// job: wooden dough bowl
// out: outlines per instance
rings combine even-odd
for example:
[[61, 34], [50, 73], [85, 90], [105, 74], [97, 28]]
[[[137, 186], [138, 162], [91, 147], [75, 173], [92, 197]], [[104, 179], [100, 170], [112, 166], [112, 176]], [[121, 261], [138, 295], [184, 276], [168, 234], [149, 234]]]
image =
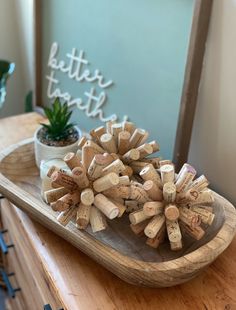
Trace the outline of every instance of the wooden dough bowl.
[[170, 250], [168, 242], [160, 246], [158, 250], [153, 249], [145, 244], [145, 238], [135, 236], [131, 231], [129, 227], [129, 221], [127, 216], [122, 217], [121, 219], [110, 221], [107, 230], [93, 234], [90, 229], [83, 231], [78, 230], [73, 222], [64, 227], [57, 222], [56, 215], [42, 199], [40, 193], [40, 183], [39, 172], [35, 164], [34, 153], [34, 147], [32, 139], [29, 139], [14, 145], [0, 153], [0, 191], [4, 196], [34, 219], [72, 244], [109, 270], [125, 281], [137, 285], [156, 287], [166, 287], [173, 286], [188, 281], [194, 277], [217, 258], [228, 246], [234, 237], [236, 230], [236, 214], [235, 209], [232, 204], [218, 194], [214, 193], [215, 197], [214, 210], [216, 216], [212, 225], [206, 229], [206, 234], [200, 241], [196, 241], [189, 237], [184, 236], [184, 248], [180, 251], [174, 252]]

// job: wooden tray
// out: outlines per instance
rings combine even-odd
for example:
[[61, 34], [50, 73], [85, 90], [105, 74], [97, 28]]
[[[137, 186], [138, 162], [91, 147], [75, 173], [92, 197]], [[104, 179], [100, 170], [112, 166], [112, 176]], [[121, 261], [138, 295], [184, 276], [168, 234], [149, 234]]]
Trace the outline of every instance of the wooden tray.
[[168, 244], [164, 244], [157, 250], [150, 247], [145, 244], [145, 239], [135, 236], [130, 230], [128, 217], [125, 216], [120, 219], [109, 222], [109, 228], [105, 231], [93, 234], [91, 230], [81, 231], [77, 229], [75, 225], [71, 223], [66, 227], [61, 226], [56, 219], [56, 213], [52, 211], [48, 205], [43, 202], [40, 193], [40, 183], [39, 172], [35, 164], [34, 155], [34, 147], [32, 138], [14, 145], [0, 153], [0, 192], [18, 207], [27, 213], [33, 219], [39, 222], [75, 246], [122, 279], [132, 284], [156, 287], [164, 287], [176, 285], [184, 282], [194, 277], [203, 269], [207, 266], [220, 254], [225, 250], [232, 240], [236, 232], [236, 213], [232, 204], [218, 194], [214, 193], [215, 197], [214, 209], [216, 216], [213, 224], [206, 229], [206, 233], [203, 239], [199, 243], [189, 237], [184, 239], [184, 248], [180, 251], [176, 252], [170, 251]]

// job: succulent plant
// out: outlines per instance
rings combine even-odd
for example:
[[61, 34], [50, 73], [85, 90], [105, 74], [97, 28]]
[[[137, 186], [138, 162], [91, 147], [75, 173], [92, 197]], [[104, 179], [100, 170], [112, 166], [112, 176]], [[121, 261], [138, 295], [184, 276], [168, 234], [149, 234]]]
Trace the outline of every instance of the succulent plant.
[[66, 102], [62, 104], [59, 98], [57, 97], [53, 103], [51, 108], [47, 107], [44, 108], [45, 115], [46, 115], [49, 121], [49, 124], [41, 124], [46, 130], [48, 139], [57, 140], [62, 140], [66, 138], [67, 138], [70, 133], [70, 129], [74, 126], [74, 124], [69, 122], [69, 121], [71, 117], [72, 111], [69, 111], [68, 103]]

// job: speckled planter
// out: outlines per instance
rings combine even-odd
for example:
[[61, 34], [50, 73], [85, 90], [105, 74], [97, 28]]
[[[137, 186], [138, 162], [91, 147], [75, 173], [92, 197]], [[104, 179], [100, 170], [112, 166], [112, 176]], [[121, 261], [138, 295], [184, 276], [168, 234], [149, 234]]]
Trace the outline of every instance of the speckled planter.
[[75, 143], [66, 146], [60, 147], [62, 146], [55, 147], [57, 146], [49, 146], [42, 143], [41, 143], [37, 137], [39, 130], [43, 127], [39, 127], [36, 131], [34, 135], [34, 136], [35, 158], [37, 166], [40, 167], [40, 164], [42, 160], [47, 160], [55, 158], [62, 158], [69, 152], [76, 152], [78, 148], [78, 141], [79, 140], [81, 136], [81, 132], [79, 128], [75, 127], [78, 132], [78, 140]]

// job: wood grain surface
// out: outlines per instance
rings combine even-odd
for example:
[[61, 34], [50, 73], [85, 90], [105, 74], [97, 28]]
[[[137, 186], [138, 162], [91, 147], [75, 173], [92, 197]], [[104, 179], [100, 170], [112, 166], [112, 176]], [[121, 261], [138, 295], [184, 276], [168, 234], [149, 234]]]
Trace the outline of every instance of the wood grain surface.
[[[13, 213], [17, 218], [25, 231], [36, 253], [39, 257], [45, 271], [45, 275], [52, 284], [63, 303], [66, 309], [169, 309], [236, 309], [236, 299], [235, 294], [236, 280], [234, 275], [236, 268], [236, 262], [234, 258], [236, 253], [236, 243], [235, 238], [227, 250], [203, 273], [195, 279], [185, 284], [173, 288], [163, 289], [152, 289], [136, 287], [122, 281], [66, 242], [39, 224], [31, 221], [27, 215], [20, 210], [12, 207]], [[13, 132], [15, 126], [21, 122], [27, 124], [27, 130], [21, 131], [21, 135], [15, 131], [15, 135], [10, 142], [5, 135], [1, 141], [1, 147], [7, 146], [16, 141], [31, 136], [35, 128], [35, 124], [39, 119], [38, 115], [32, 114], [30, 115], [17, 117], [0, 121], [0, 136], [4, 126], [12, 127]]]

